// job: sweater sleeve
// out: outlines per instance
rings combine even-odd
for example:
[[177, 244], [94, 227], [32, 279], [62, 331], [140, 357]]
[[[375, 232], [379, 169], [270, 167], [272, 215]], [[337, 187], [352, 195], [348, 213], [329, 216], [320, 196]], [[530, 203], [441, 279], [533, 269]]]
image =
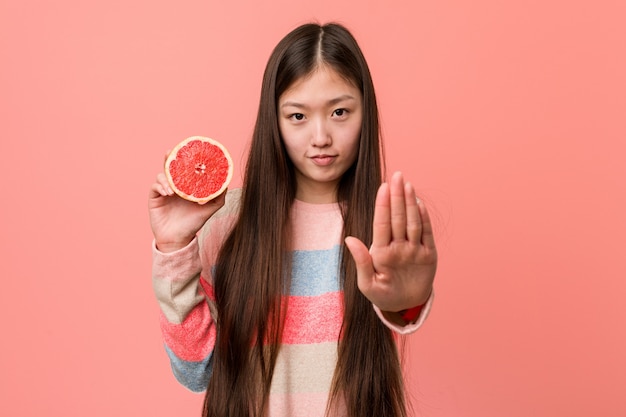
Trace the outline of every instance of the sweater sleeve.
[[216, 331], [212, 309], [212, 294], [208, 294], [210, 287], [201, 276], [202, 267], [199, 252], [198, 238], [196, 238], [187, 246], [177, 251], [169, 253], [160, 252], [153, 241], [152, 247], [153, 259], [152, 280], [155, 293], [160, 309], [160, 325], [167, 354], [170, 360], [172, 370], [177, 380], [191, 391], [200, 392], [206, 389], [211, 373], [211, 359], [216, 337]]
[[401, 335], [407, 335], [412, 333], [418, 330], [422, 325], [425, 321], [431, 309], [433, 302], [434, 296], [434, 292], [432, 292], [426, 303], [424, 305], [417, 319], [414, 323], [410, 323], [405, 326], [400, 326], [391, 322], [386, 319], [379, 308], [375, 305], [372, 306], [382, 322], [388, 327], [395, 332]]

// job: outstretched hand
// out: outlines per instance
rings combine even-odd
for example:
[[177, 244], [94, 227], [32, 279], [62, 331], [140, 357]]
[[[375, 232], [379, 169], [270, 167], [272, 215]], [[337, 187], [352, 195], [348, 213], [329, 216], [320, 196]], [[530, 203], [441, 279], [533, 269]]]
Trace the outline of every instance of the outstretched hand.
[[369, 250], [362, 241], [354, 237], [347, 237], [345, 242], [356, 263], [358, 288], [370, 301], [384, 312], [396, 312], [421, 305], [426, 302], [431, 292], [437, 264], [437, 253], [430, 219], [423, 202], [419, 201], [411, 184], [404, 181], [402, 174], [397, 172], [392, 176], [390, 184], [384, 182], [379, 188], [376, 199], [373, 226], [373, 241]]

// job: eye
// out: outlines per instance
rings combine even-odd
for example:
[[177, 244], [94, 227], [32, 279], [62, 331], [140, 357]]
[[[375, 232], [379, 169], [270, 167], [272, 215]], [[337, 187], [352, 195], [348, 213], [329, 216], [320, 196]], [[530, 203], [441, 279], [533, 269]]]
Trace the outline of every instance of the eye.
[[295, 113], [291, 115], [288, 117], [296, 121], [300, 121], [304, 119], [304, 115], [301, 113]]
[[333, 115], [338, 117], [342, 117], [346, 116], [348, 112], [346, 109], [341, 108], [333, 111]]

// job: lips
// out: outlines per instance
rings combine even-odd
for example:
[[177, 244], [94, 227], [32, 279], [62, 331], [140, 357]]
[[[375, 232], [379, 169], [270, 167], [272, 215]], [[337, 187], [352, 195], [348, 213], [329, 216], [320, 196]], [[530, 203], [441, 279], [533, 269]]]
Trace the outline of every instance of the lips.
[[316, 165], [321, 166], [325, 166], [329, 165], [335, 160], [337, 156], [335, 155], [331, 155], [321, 154], [323, 155], [318, 155], [311, 157], [311, 159]]

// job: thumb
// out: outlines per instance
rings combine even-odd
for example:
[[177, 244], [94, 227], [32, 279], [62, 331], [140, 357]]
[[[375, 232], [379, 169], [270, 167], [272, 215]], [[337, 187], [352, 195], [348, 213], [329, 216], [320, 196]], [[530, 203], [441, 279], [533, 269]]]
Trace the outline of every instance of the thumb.
[[369, 287], [369, 284], [374, 276], [374, 270], [371, 256], [367, 248], [362, 241], [357, 238], [349, 236], [345, 238], [345, 243], [355, 262], [357, 271], [357, 279], [359, 288], [363, 291], [364, 287]]

